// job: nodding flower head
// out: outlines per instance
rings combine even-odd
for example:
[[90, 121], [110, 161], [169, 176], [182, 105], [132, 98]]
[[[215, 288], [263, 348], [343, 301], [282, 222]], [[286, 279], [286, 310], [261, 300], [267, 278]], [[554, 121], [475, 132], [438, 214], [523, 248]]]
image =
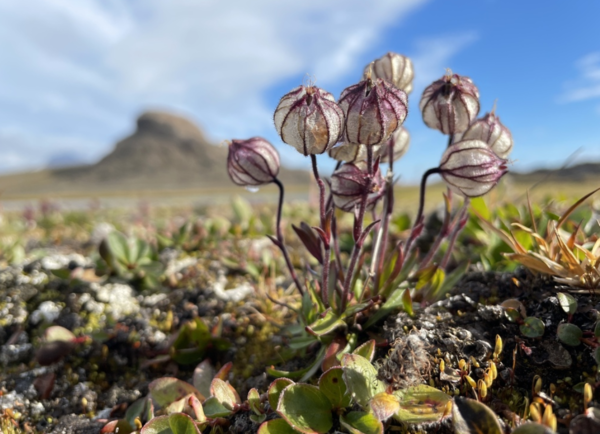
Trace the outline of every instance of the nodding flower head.
[[362, 144], [368, 146], [372, 146], [384, 143], [402, 124], [406, 117], [408, 109], [408, 101], [406, 93], [380, 78], [374, 79], [368, 78], [343, 90], [339, 100], [339, 104], [345, 114], [346, 120], [344, 131], [344, 138], [346, 142], [354, 144]]
[[290, 144], [305, 156], [323, 153], [332, 147], [340, 140], [344, 123], [344, 115], [332, 94], [314, 86], [299, 86], [281, 98], [274, 115], [274, 121], [277, 132], [285, 143]]
[[448, 147], [442, 157], [439, 168], [439, 172], [446, 183], [451, 189], [466, 197], [472, 198], [484, 195], [490, 191], [507, 171], [507, 160], [499, 157], [493, 152], [485, 142], [478, 140], [464, 140], [456, 143]]
[[[345, 143], [341, 143], [334, 147], [329, 150], [328, 153], [330, 157], [338, 161], [348, 162], [349, 163], [367, 160], [367, 147], [364, 145], [360, 145]], [[379, 145], [373, 146], [374, 156], [378, 156], [380, 147]]]
[[409, 95], [413, 88], [413, 84], [414, 74], [412, 61], [408, 57], [392, 52], [390, 52], [365, 67], [364, 77], [366, 78], [370, 71], [374, 78], [380, 78], [385, 80], [392, 84]]
[[384, 180], [378, 167], [373, 174], [369, 175], [364, 161], [354, 163], [347, 163], [343, 165], [332, 174], [331, 179], [331, 191], [335, 206], [347, 212], [352, 212], [356, 206], [360, 204], [366, 194], [367, 196], [367, 207], [370, 208], [381, 198], [384, 192]]
[[513, 147], [513, 139], [510, 130], [501, 123], [499, 118], [495, 113], [495, 109], [491, 112], [473, 122], [463, 135], [461, 140], [474, 139], [480, 140], [486, 142], [491, 149], [495, 152], [498, 157], [503, 158], [507, 158]]
[[232, 140], [229, 144], [229, 150], [227, 162], [228, 173], [232, 181], [236, 184], [242, 186], [257, 186], [273, 182], [278, 174], [280, 166], [279, 155], [273, 146], [266, 140], [260, 137], [255, 137], [245, 140]]
[[425, 124], [429, 127], [440, 131], [445, 134], [452, 134], [464, 132], [476, 117], [480, 110], [479, 91], [470, 78], [449, 72], [445, 76], [431, 84], [424, 91], [419, 104]]

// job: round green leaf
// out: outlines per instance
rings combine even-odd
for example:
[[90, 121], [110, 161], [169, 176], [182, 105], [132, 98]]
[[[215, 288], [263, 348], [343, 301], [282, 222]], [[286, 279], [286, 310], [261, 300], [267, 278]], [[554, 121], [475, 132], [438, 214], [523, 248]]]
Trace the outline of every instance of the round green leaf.
[[263, 423], [259, 428], [257, 434], [298, 434], [284, 419], [274, 419]]
[[191, 394], [197, 397], [201, 402], [205, 399], [199, 391], [190, 384], [173, 377], [163, 377], [154, 381], [148, 386], [151, 397], [157, 405], [164, 407], [172, 403], [181, 399], [186, 396]]
[[371, 399], [369, 404], [373, 415], [380, 421], [384, 422], [392, 416], [398, 411], [400, 407], [399, 402], [397, 397], [391, 394], [385, 393], [387, 392], [383, 392], [376, 395]]
[[352, 353], [355, 354], [359, 355], [370, 361], [372, 361], [373, 358], [375, 353], [375, 341], [376, 340], [372, 339], [364, 343], [355, 349]]
[[494, 412], [482, 403], [472, 399], [461, 397], [456, 397], [454, 403], [452, 411], [453, 419], [453, 424], [456, 434], [478, 434], [482, 433], [491, 434], [504, 434], [500, 426], [497, 418]]
[[519, 328], [522, 334], [527, 337], [531, 338], [535, 338], [540, 337], [544, 334], [544, 328], [545, 330], [544, 324], [541, 320], [535, 317], [526, 317], [524, 322]]
[[354, 411], [340, 416], [340, 422], [342, 426], [352, 434], [383, 434], [383, 426], [381, 422], [375, 418], [373, 414], [358, 411]]
[[294, 384], [294, 382], [287, 378], [278, 378], [271, 383], [268, 389], [268, 400], [270, 405], [273, 410], [276, 410], [278, 403], [280, 395], [283, 389], [291, 384]]
[[565, 293], [558, 293], [557, 296], [560, 304], [562, 308], [566, 313], [570, 315], [574, 314], [577, 308], [577, 302], [573, 296], [569, 294]]
[[579, 327], [573, 324], [569, 323], [561, 323], [558, 327], [557, 331], [557, 335], [560, 340], [564, 343], [571, 346], [578, 346], [583, 333]]
[[553, 430], [545, 426], [538, 423], [532, 422], [528, 422], [514, 430], [511, 434], [554, 434]]
[[349, 393], [347, 393], [347, 388], [343, 378], [343, 368], [339, 366], [331, 368], [321, 375], [318, 385], [320, 391], [324, 393], [331, 403], [334, 409], [341, 409], [350, 406], [351, 402], [351, 397]]
[[332, 412], [332, 406], [325, 394], [320, 391], [318, 387], [301, 383], [296, 383], [286, 387], [281, 393], [277, 408], [277, 412], [296, 430], [306, 434], [323, 433], [327, 433], [333, 427]]
[[355, 400], [363, 409], [367, 410], [370, 399], [377, 394], [385, 391], [385, 387], [383, 383], [377, 379], [377, 371], [369, 361], [363, 357], [355, 354], [345, 354], [342, 358], [341, 363], [344, 370], [343, 378], [348, 389]]
[[201, 434], [192, 419], [187, 414], [180, 413], [164, 416], [160, 416], [152, 419], [141, 429], [140, 434]]
[[228, 383], [224, 381], [219, 378], [214, 378], [211, 384], [211, 395], [215, 397], [222, 405], [231, 410], [237, 405], [241, 404], [241, 400], [236, 390]]
[[209, 397], [203, 404], [203, 410], [205, 415], [210, 418], [226, 417], [232, 414], [232, 411], [223, 405], [217, 398], [213, 397]]

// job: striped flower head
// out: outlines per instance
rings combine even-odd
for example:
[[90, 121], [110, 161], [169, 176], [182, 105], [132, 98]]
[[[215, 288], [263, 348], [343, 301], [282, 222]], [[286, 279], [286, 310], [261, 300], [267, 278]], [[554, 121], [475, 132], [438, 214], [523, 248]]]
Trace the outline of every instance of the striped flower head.
[[257, 186], [267, 184], [273, 182], [279, 172], [280, 164], [279, 155], [273, 146], [266, 140], [260, 137], [256, 137], [246, 140], [232, 140], [229, 146], [227, 165], [229, 176], [234, 183], [241, 186]]

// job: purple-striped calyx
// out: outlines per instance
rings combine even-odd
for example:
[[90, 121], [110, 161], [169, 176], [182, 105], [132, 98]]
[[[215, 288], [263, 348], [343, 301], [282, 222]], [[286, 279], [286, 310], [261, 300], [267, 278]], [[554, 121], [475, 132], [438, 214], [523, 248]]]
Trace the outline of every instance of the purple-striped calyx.
[[448, 186], [453, 190], [466, 197], [472, 198], [484, 195], [490, 191], [507, 171], [507, 160], [499, 157], [492, 151], [486, 143], [480, 140], [464, 140], [456, 143], [448, 147], [443, 155], [438, 169], [440, 174]]
[[366, 67], [364, 73], [365, 79], [370, 71], [372, 74], [373, 78], [382, 78], [408, 94], [412, 91], [413, 87], [414, 71], [412, 61], [407, 57], [393, 52], [389, 52]]
[[378, 166], [372, 175], [369, 175], [364, 161], [360, 161], [355, 163], [348, 163], [344, 164], [331, 175], [331, 191], [335, 206], [347, 212], [353, 212], [356, 206], [360, 204], [364, 196], [367, 195], [367, 207], [369, 208], [374, 205], [384, 192], [384, 180]]
[[390, 146], [392, 149], [393, 162], [399, 160], [408, 150], [410, 139], [410, 135], [404, 127], [400, 127], [388, 140], [375, 154], [376, 156], [380, 156], [382, 164], [389, 162], [390, 150]]
[[245, 140], [232, 140], [229, 144], [229, 150], [227, 162], [227, 167], [230, 178], [236, 184], [242, 186], [257, 186], [267, 184], [273, 182], [278, 174], [280, 166], [279, 156], [273, 145], [263, 138], [259, 137], [255, 137]]
[[406, 93], [380, 78], [374, 79], [368, 78], [343, 90], [339, 102], [346, 118], [344, 133], [345, 141], [352, 144], [362, 144], [368, 146], [372, 146], [384, 143], [403, 123], [408, 111], [408, 101]]
[[438, 130], [445, 134], [453, 134], [465, 131], [476, 117], [480, 110], [479, 91], [470, 78], [449, 72], [444, 76], [433, 83], [424, 90], [419, 106], [425, 123], [428, 127]]
[[344, 123], [344, 114], [332, 94], [314, 86], [299, 86], [282, 97], [275, 111], [274, 120], [276, 130], [284, 142], [291, 145], [304, 155], [314, 155], [323, 153], [332, 147], [340, 140]]
[[513, 147], [513, 139], [509, 129], [501, 123], [499, 117], [495, 115], [495, 109], [491, 112], [473, 122], [463, 135], [461, 140], [476, 139], [486, 142], [491, 149], [501, 158], [507, 158]]

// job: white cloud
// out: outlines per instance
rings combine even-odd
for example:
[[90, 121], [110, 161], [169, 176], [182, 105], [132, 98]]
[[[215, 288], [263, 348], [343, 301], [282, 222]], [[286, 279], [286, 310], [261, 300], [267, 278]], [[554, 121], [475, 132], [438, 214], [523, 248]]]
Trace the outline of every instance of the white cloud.
[[575, 65], [579, 73], [579, 77], [566, 83], [564, 92], [559, 98], [559, 102], [565, 103], [582, 101], [592, 99], [600, 98], [600, 52], [593, 52], [578, 60]]
[[[202, 0], [147, 0], [140, 2], [125, 0], [40, 0], [28, 2], [10, 0], [0, 3], [0, 83], [0, 126], [18, 131], [21, 136], [37, 136], [48, 146], [54, 146], [64, 137], [76, 138], [91, 147], [83, 151], [91, 155], [109, 149], [114, 140], [130, 129], [135, 115], [147, 107], [170, 108], [185, 112], [205, 127], [209, 136], [218, 139], [259, 134], [272, 129], [272, 103], [268, 96], [269, 90], [285, 81], [308, 73], [316, 76], [319, 84], [328, 85], [351, 70], [361, 68], [361, 58], [391, 24], [396, 24], [428, 0], [377, 0], [369, 3], [358, 0], [305, 0], [301, 2], [283, 2], [276, 0]], [[18, 168], [20, 159], [13, 159], [13, 166]], [[28, 167], [38, 160], [29, 159]]]

